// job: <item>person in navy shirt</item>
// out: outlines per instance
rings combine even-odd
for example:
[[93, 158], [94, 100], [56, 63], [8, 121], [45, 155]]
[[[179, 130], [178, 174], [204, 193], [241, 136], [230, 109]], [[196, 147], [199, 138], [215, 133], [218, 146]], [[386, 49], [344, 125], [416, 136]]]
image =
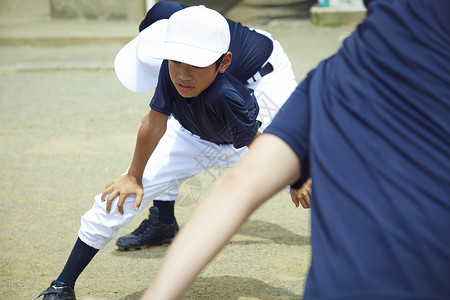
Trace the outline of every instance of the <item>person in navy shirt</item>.
[[311, 202], [301, 203], [305, 207], [311, 207], [311, 234], [312, 260], [302, 299], [393, 299], [442, 300], [450, 298], [450, 176], [450, 2], [446, 0], [372, 0], [368, 5], [367, 17], [345, 41], [337, 53], [319, 64], [300, 84], [262, 135], [251, 146], [247, 155], [219, 179], [174, 240], [142, 299], [178, 299], [187, 290], [201, 270], [227, 243], [229, 239], [257, 208], [286, 185], [312, 178]]

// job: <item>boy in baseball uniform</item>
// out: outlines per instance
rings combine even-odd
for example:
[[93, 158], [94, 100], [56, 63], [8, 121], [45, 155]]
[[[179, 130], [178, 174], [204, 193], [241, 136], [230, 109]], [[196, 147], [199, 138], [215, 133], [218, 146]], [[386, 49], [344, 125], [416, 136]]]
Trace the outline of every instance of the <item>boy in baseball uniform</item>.
[[[226, 72], [236, 78], [254, 92], [260, 108], [258, 119], [261, 123], [260, 132], [265, 128], [296, 86], [295, 78], [290, 61], [279, 43], [268, 33], [264, 31], [251, 29], [231, 20], [227, 19], [230, 33], [230, 43], [229, 50], [232, 54], [232, 61]], [[150, 209], [149, 218], [144, 220], [139, 227], [129, 234], [119, 238], [116, 242], [119, 250], [133, 250], [146, 248], [153, 245], [165, 244], [170, 242], [178, 230], [174, 209], [180, 186], [176, 185], [170, 189], [158, 195], [153, 201], [153, 205]], [[146, 72], [144, 76], [139, 76], [138, 81], [128, 74], [133, 72], [124, 72], [123, 70], [133, 64], [124, 64], [122, 57], [130, 57], [127, 51], [134, 52], [136, 47], [124, 47], [116, 60], [116, 73], [123, 84], [133, 92], [144, 92], [156, 86], [157, 76], [159, 69], [159, 61], [153, 60], [149, 65], [154, 65], [153, 72]], [[142, 36], [149, 36], [154, 44], [158, 43], [155, 37], [159, 27], [163, 25], [172, 14], [188, 7], [182, 4], [171, 1], [160, 1], [150, 9], [139, 27]], [[178, 177], [174, 180], [179, 181]]]
[[[260, 108], [253, 92], [240, 81], [226, 72], [232, 61], [232, 54], [229, 50], [230, 44], [230, 29], [227, 20], [216, 11], [200, 6], [194, 6], [177, 11], [167, 20], [158, 23], [158, 32], [164, 32], [162, 42], [153, 53], [148, 53], [148, 44], [155, 42], [143, 33], [130, 43], [116, 61], [116, 70], [120, 80], [122, 71], [131, 79], [128, 84], [134, 80], [134, 88], [139, 89], [143, 78], [152, 79], [147, 73], [151, 71], [153, 63], [160, 63], [156, 89], [150, 104], [150, 111], [144, 118], [138, 133], [134, 155], [127, 172], [109, 183], [102, 194], [97, 195], [93, 206], [82, 218], [77, 241], [62, 272], [49, 288], [41, 293], [45, 300], [66, 299], [75, 299], [74, 285], [78, 277], [99, 250], [104, 248], [109, 241], [116, 236], [118, 229], [127, 226], [135, 216], [160, 195], [172, 196], [174, 190], [177, 194], [179, 184], [194, 175], [213, 167], [231, 167], [247, 152], [247, 147], [258, 135], [262, 123], [259, 119]], [[168, 230], [175, 232], [179, 229], [174, 220]]]

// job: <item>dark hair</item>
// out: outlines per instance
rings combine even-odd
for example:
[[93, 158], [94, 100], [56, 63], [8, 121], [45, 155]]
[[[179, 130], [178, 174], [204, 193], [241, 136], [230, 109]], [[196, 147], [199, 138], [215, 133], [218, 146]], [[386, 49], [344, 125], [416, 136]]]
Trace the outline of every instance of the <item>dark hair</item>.
[[226, 53], [224, 55], [223, 53], [215, 63], [216, 65], [216, 71], [217, 71]]

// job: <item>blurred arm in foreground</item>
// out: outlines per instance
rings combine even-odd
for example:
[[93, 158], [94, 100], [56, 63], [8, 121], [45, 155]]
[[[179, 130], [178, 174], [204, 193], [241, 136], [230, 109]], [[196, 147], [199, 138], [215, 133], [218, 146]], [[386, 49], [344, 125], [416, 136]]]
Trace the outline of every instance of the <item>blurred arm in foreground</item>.
[[263, 203], [291, 182], [300, 176], [300, 167], [299, 160], [292, 149], [282, 139], [270, 134], [264, 134], [253, 142], [248, 154], [233, 168], [220, 178], [206, 197], [195, 211], [169, 248], [158, 271], [142, 299], [179, 299], [190, 286], [201, 271], [226, 244], [231, 237], [251, 214]]

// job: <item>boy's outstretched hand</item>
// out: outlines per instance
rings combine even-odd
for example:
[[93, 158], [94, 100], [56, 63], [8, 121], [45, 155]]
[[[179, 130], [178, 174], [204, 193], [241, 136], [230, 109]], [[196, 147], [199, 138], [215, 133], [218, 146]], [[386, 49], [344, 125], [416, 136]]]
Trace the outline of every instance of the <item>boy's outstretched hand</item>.
[[296, 207], [299, 207], [299, 204], [301, 204], [303, 208], [310, 208], [311, 185], [311, 178], [309, 178], [302, 186], [300, 189], [296, 189], [290, 188], [290, 193], [292, 200]]
[[106, 185], [101, 197], [102, 202], [107, 201], [106, 206], [106, 210], [108, 214], [110, 212], [112, 203], [115, 198], [119, 196], [118, 200], [117, 205], [119, 211], [122, 215], [124, 214], [123, 207], [124, 202], [126, 198], [130, 195], [136, 195], [135, 206], [135, 210], [137, 211], [141, 203], [143, 195], [143, 187], [141, 181], [138, 181], [134, 176], [127, 174], [123, 174], [123, 175], [115, 179]]

